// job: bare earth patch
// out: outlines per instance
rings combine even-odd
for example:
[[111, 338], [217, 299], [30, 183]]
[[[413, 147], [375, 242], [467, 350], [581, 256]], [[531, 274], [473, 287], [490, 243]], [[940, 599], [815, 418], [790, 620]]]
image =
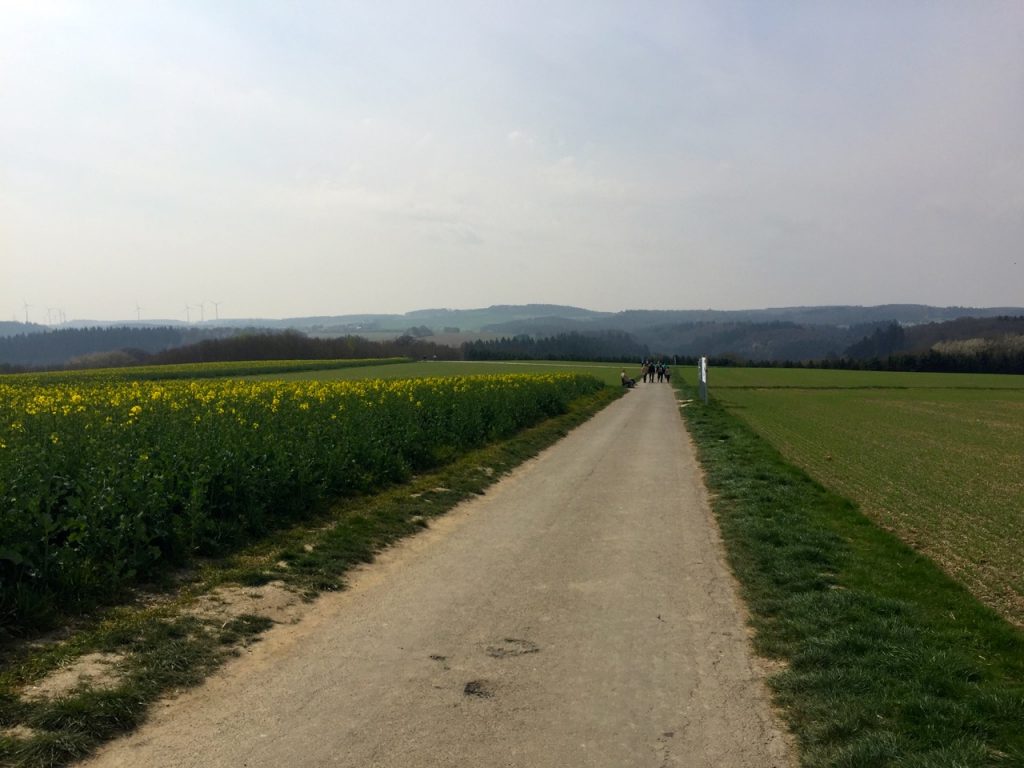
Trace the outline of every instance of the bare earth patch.
[[36, 684], [26, 687], [22, 692], [22, 697], [31, 701], [56, 699], [69, 693], [82, 686], [103, 690], [115, 687], [120, 681], [118, 666], [124, 658], [121, 654], [97, 653], [88, 654], [75, 659], [66, 665], [56, 670]]
[[287, 589], [282, 582], [271, 582], [259, 587], [221, 587], [206, 595], [200, 596], [188, 610], [190, 614], [200, 618], [217, 620], [226, 622], [244, 615], [254, 615], [267, 618], [277, 623], [296, 623], [307, 609], [307, 605], [298, 594]]
[[15, 725], [7, 728], [0, 728], [0, 738], [9, 738], [26, 741], [31, 739], [37, 735], [37, 731], [22, 725]]

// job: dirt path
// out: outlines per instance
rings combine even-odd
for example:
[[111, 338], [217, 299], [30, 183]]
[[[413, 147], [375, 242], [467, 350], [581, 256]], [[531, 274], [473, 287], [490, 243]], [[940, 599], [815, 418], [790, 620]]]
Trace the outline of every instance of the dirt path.
[[95, 768], [114, 766], [395, 766], [611, 766], [768, 768], [793, 762], [749, 655], [746, 631], [671, 387], [644, 384], [497, 485], [484, 497], [463, 505], [356, 576], [347, 592], [321, 599], [301, 624], [279, 628], [203, 686], [163, 705], [137, 734], [113, 743], [86, 765]]

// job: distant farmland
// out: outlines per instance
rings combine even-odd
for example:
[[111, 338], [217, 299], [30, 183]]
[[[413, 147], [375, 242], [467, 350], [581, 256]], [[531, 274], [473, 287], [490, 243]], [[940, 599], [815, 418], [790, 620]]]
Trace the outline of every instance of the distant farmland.
[[623, 366], [619, 364], [545, 361], [504, 361], [498, 362], [476, 361], [420, 361], [396, 365], [372, 365], [365, 367], [340, 367], [330, 370], [312, 370], [283, 373], [272, 372], [250, 377], [254, 379], [314, 380], [319, 381], [365, 379], [418, 378], [474, 375], [575, 373], [593, 376], [606, 384], [619, 385], [620, 371], [625, 369], [637, 376], [637, 366]]
[[827, 486], [858, 503], [867, 515], [931, 557], [1017, 626], [1024, 626], [1024, 556], [1019, 543], [1024, 540], [1024, 377], [1005, 376], [756, 369], [714, 369], [710, 376], [713, 395], [741, 416], [790, 460]]

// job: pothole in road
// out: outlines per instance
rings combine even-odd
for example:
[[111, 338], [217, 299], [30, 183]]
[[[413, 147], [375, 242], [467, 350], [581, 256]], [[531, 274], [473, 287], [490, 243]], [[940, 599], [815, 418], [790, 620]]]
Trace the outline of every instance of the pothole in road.
[[494, 694], [493, 688], [489, 682], [485, 680], [472, 680], [465, 684], [463, 693], [467, 696], [479, 698], [492, 698]]

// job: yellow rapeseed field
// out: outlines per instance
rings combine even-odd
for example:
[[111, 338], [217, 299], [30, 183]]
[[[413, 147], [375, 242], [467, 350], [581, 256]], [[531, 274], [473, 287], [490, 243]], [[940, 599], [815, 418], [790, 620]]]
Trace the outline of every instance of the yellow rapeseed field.
[[30, 609], [40, 601], [73, 602], [146, 576], [167, 563], [182, 563], [195, 553], [218, 553], [269, 528], [301, 516], [328, 497], [371, 490], [447, 460], [459, 452], [505, 436], [565, 410], [571, 401], [603, 386], [593, 378], [567, 374], [451, 377], [403, 380], [306, 381], [251, 381], [216, 379], [184, 381], [67, 381], [48, 384], [30, 379], [0, 382], [0, 616]]

